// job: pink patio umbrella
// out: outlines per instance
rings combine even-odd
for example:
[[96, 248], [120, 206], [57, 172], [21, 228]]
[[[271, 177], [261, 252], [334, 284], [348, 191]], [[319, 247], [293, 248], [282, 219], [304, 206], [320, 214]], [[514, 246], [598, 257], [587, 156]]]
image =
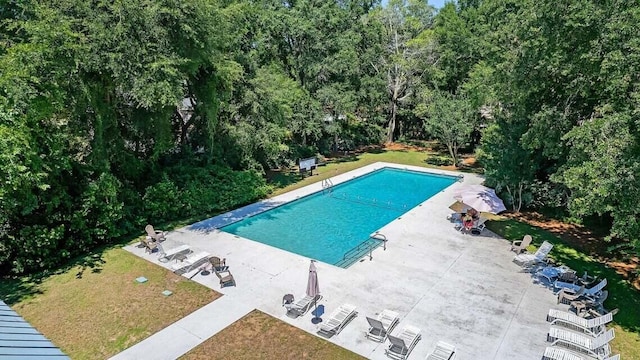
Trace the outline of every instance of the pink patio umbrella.
[[454, 198], [458, 201], [480, 212], [484, 212], [496, 214], [506, 210], [506, 208], [502, 200], [496, 195], [495, 190], [481, 185], [470, 185], [460, 189], [454, 193]]

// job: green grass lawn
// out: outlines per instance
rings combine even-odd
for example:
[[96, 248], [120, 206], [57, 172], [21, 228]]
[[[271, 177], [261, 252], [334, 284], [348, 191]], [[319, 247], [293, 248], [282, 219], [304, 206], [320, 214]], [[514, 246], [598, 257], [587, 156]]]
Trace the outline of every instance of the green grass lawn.
[[[221, 296], [216, 292], [138, 257], [117, 247], [89, 257], [88, 261], [36, 282], [28, 279], [1, 282], [0, 294], [10, 306], [73, 359], [105, 359], [131, 346]], [[141, 285], [134, 280], [142, 275], [149, 280]], [[169, 296], [162, 295], [162, 290], [169, 290], [174, 293]]]
[[545, 240], [555, 245], [549, 257], [560, 263], [564, 264], [577, 271], [579, 275], [586, 271], [591, 275], [596, 275], [600, 278], [607, 278], [609, 295], [605, 305], [607, 309], [619, 308], [619, 312], [614, 318], [615, 338], [611, 343], [614, 353], [619, 352], [623, 359], [640, 359], [640, 293], [629, 282], [624, 280], [615, 270], [599, 262], [594, 258], [572, 248], [561, 239], [549, 232], [512, 219], [506, 219], [498, 221], [491, 221], [487, 223], [487, 227], [494, 232], [509, 240], [520, 240], [524, 235], [529, 234], [533, 237], [535, 246], [539, 245]]

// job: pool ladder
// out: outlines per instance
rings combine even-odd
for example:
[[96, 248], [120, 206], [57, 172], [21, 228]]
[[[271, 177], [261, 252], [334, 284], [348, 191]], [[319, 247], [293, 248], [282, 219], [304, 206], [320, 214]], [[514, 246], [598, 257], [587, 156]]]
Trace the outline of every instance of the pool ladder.
[[330, 194], [334, 185], [330, 178], [328, 178], [321, 181], [323, 182], [321, 183], [323, 191], [327, 190]]

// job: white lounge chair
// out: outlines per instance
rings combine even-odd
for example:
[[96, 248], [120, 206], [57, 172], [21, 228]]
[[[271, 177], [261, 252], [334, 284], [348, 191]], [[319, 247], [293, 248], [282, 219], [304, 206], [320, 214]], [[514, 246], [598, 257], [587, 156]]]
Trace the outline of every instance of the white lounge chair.
[[543, 355], [543, 360], [620, 360], [620, 355], [618, 354], [604, 359], [600, 357], [594, 357], [581, 354], [573, 352], [567, 349], [556, 347], [547, 347]]
[[[305, 314], [309, 311], [311, 307], [314, 302], [314, 298], [306, 295], [305, 296], [289, 306], [287, 309], [287, 316], [294, 318], [296, 318]], [[322, 297], [321, 295], [317, 295], [315, 302], [319, 301]]]
[[596, 337], [591, 336], [583, 333], [580, 333], [569, 330], [552, 327], [548, 334], [548, 341], [553, 341], [552, 346], [558, 345], [583, 352], [598, 358], [602, 358], [610, 355], [610, 349], [609, 342], [615, 338], [614, 328], [609, 330]]
[[201, 252], [197, 253], [193, 253], [189, 255], [183, 260], [175, 263], [170, 266], [172, 270], [177, 273], [182, 274], [190, 272], [199, 266], [207, 262], [208, 262], [208, 257], [210, 254], [206, 252]]
[[381, 342], [385, 341], [388, 335], [399, 322], [399, 314], [393, 311], [385, 309], [374, 319], [367, 317], [366, 318], [370, 326], [368, 330], [365, 334], [366, 337], [375, 341]]
[[322, 323], [318, 332], [320, 335], [330, 336], [339, 334], [346, 324], [357, 315], [356, 307], [351, 304], [343, 304], [331, 313], [327, 321]]
[[186, 254], [191, 252], [190, 246], [186, 245], [180, 245], [180, 246], [167, 250], [168, 251], [161, 250], [161, 252], [159, 255], [159, 261], [163, 262], [167, 262], [174, 259], [177, 255]]
[[592, 288], [586, 289], [582, 287], [582, 291], [580, 291], [580, 288], [576, 289], [577, 286], [572, 284], [556, 281], [553, 285], [557, 288], [562, 288], [558, 293], [558, 303], [562, 303], [567, 304], [571, 301], [577, 300], [580, 298], [589, 298], [593, 299], [599, 296], [607, 284], [607, 280], [605, 277], [602, 281]]
[[389, 348], [385, 350], [386, 355], [392, 358], [402, 360], [407, 359], [413, 349], [421, 337], [420, 331], [421, 330], [413, 326], [407, 325], [402, 330], [397, 336], [387, 335], [390, 342]]
[[553, 248], [552, 244], [546, 241], [545, 240], [541, 246], [538, 249], [535, 254], [520, 254], [515, 256], [513, 260], [516, 263], [524, 267], [528, 267], [540, 263], [544, 262], [545, 259]]
[[618, 308], [602, 316], [590, 319], [586, 319], [569, 312], [562, 311], [554, 309], [551, 309], [547, 316], [547, 321], [551, 322], [551, 325], [555, 325], [581, 331], [595, 337], [605, 332], [606, 330], [606, 325], [613, 320], [613, 316], [618, 312]]
[[516, 254], [520, 254], [521, 252], [525, 251], [527, 247], [531, 244], [532, 240], [532, 239], [531, 235], [525, 235], [522, 240], [518, 240], [512, 241], [511, 250], [515, 252]]
[[427, 356], [426, 360], [451, 360], [455, 358], [455, 354], [456, 350], [455, 346], [449, 344], [445, 342], [440, 341], [436, 344], [436, 348]]

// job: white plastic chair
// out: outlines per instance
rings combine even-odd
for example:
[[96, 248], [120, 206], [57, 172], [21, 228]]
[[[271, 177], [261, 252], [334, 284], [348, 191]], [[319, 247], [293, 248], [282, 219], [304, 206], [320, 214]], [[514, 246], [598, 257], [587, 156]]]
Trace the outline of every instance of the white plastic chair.
[[426, 360], [451, 360], [455, 358], [456, 354], [456, 350], [455, 346], [454, 346], [442, 341], [440, 341], [436, 344], [436, 348], [427, 356]]
[[374, 319], [367, 317], [366, 318], [370, 326], [368, 330], [365, 334], [366, 337], [372, 340], [380, 342], [384, 342], [388, 335], [399, 322], [399, 315], [397, 312], [385, 309]]
[[163, 262], [167, 262], [175, 258], [177, 255], [189, 253], [191, 252], [189, 245], [180, 245], [180, 246], [167, 250], [168, 251], [161, 250], [161, 252], [159, 255], [159, 261]]
[[569, 312], [562, 311], [554, 309], [551, 309], [547, 316], [547, 321], [551, 322], [551, 325], [555, 325], [581, 331], [595, 337], [605, 332], [607, 330], [605, 325], [613, 320], [613, 316], [619, 311], [615, 309], [605, 315], [590, 319], [586, 319]]
[[553, 341], [552, 346], [558, 345], [572, 348], [576, 348], [594, 357], [604, 357], [610, 355], [610, 349], [609, 342], [614, 339], [615, 335], [613, 328], [596, 337], [591, 336], [587, 334], [575, 332], [569, 330], [552, 327], [548, 334], [548, 340]]
[[599, 357], [595, 357], [589, 356], [582, 354], [575, 353], [567, 349], [556, 347], [547, 347], [543, 355], [543, 360], [607, 360], [620, 360], [620, 356], [619, 354], [603, 359]]
[[525, 235], [522, 240], [518, 240], [512, 241], [511, 250], [512, 251], [513, 251], [517, 254], [519, 254], [525, 250], [531, 244], [532, 240], [532, 239], [531, 235]]
[[553, 248], [552, 244], [546, 241], [545, 240], [541, 246], [538, 249], [535, 254], [520, 254], [515, 256], [513, 260], [516, 263], [524, 267], [532, 266], [533, 265], [544, 262], [545, 259]]
[[330, 336], [339, 334], [349, 321], [354, 318], [357, 314], [356, 307], [350, 304], [344, 304], [332, 312], [327, 321], [322, 323], [318, 332], [323, 335]]
[[421, 337], [421, 331], [416, 327], [408, 325], [407, 324], [397, 336], [389, 335], [388, 336], [390, 343], [389, 347], [385, 351], [387, 356], [400, 360], [407, 359], [413, 349]]
[[179, 262], [174, 263], [171, 267], [174, 272], [183, 274], [190, 272], [196, 268], [200, 265], [208, 261], [209, 253], [205, 252], [200, 252], [198, 253], [193, 253], [187, 256], [186, 258]]

